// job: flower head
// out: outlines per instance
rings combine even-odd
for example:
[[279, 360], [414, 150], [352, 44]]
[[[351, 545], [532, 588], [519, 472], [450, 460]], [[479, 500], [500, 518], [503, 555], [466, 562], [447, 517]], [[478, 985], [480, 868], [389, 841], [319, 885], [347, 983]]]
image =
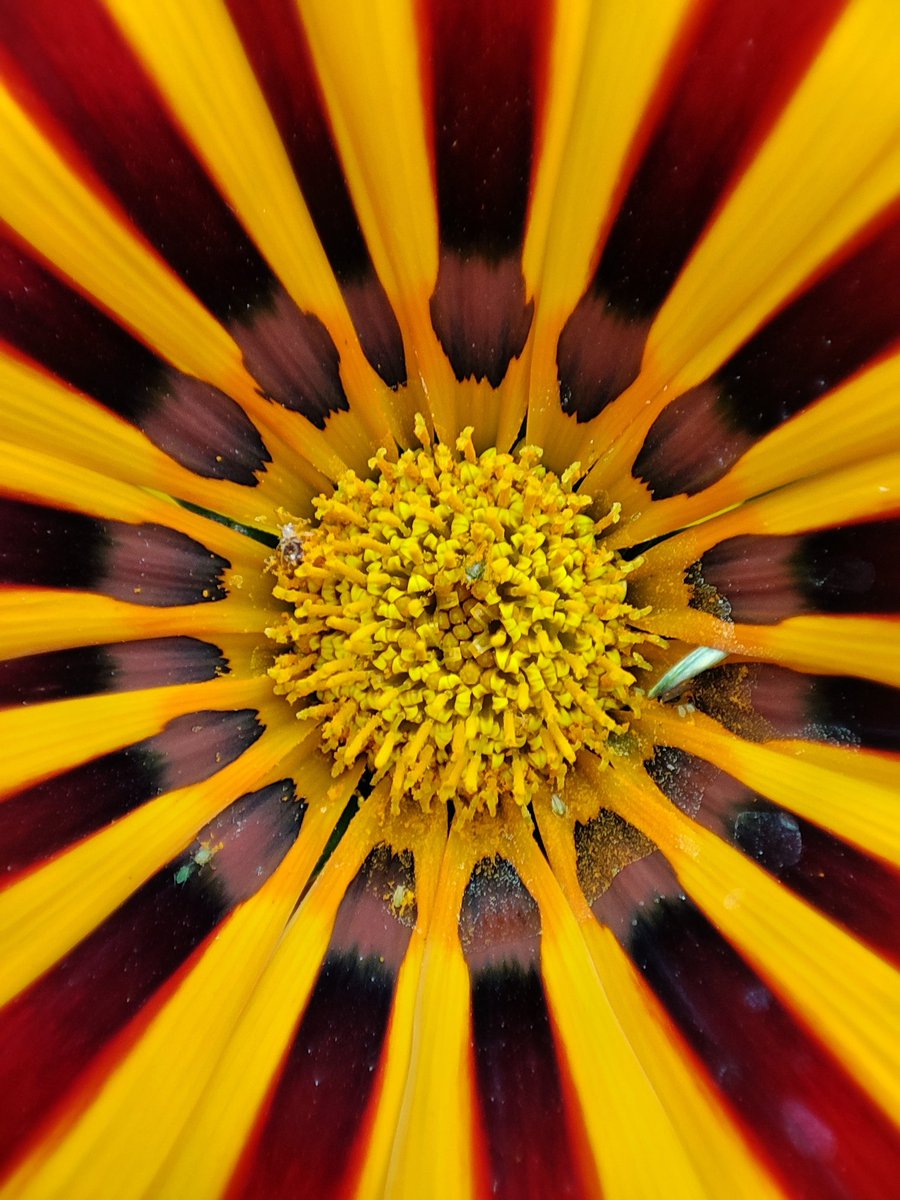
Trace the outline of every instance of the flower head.
[[9, 1196], [686, 1196], [765, 1196], [886, 1197], [899, 1175], [900, 898], [898, 572], [900, 257], [900, 25], [884, 0], [623, 3], [265, 0], [33, 0], [0, 6], [0, 522], [0, 732], [6, 752], [0, 766], [0, 1166]]

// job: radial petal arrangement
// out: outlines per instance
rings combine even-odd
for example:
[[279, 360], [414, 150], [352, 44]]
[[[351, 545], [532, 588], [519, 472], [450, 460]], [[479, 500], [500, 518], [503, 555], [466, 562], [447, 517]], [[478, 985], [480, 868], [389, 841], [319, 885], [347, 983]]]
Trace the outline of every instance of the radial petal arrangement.
[[900, 260], [900, 17], [888, 0], [574, 0], [155, 0], [13, 0], [0, 6], [0, 1122], [0, 1197], [11, 1200], [532, 1198], [885, 1200], [900, 1180]]

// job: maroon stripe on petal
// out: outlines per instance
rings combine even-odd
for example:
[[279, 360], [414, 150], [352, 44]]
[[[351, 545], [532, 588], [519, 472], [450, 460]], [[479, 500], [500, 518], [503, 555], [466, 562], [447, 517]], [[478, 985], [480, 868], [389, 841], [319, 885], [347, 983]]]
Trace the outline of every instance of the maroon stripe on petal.
[[691, 683], [689, 698], [699, 710], [710, 715], [735, 732], [750, 739], [795, 738], [900, 753], [900, 691], [887, 685], [845, 676], [816, 676], [796, 672], [771, 664], [727, 664], [704, 673]]
[[539, 969], [541, 925], [537, 906], [510, 862], [502, 859], [486, 859], [477, 865], [465, 893], [460, 916], [460, 934], [471, 977], [472, 1027], [477, 1086], [487, 1152], [488, 1190], [490, 1195], [539, 1199], [548, 1195], [574, 1197], [585, 1194], [576, 1166], [572, 1132], [565, 1108], [563, 1082]]
[[415, 921], [415, 908], [399, 911], [391, 906], [398, 889], [415, 889], [411, 856], [390, 854], [382, 847], [371, 853], [342, 901], [327, 954], [304, 1014], [229, 1189], [229, 1197], [269, 1199], [274, 1196], [319, 1198], [346, 1194], [355, 1166], [353, 1149], [364, 1125], [364, 1116], [377, 1079], [397, 974]]
[[140, 605], [174, 606], [224, 599], [221, 574], [229, 564], [185, 534], [161, 525], [104, 521], [81, 514], [0, 498], [0, 582], [8, 584], [94, 591]]
[[486, 5], [473, 1], [429, 0], [421, 9], [422, 38], [426, 61], [426, 91], [429, 96], [442, 254], [437, 285], [431, 304], [432, 324], [458, 378], [474, 377], [498, 386], [512, 359], [522, 352], [534, 309], [526, 300], [520, 260], [545, 80], [550, 27], [547, 0]]
[[159, 447], [184, 466], [206, 477], [227, 479], [251, 486], [270, 457], [255, 427], [235, 401], [210, 385], [185, 375], [156, 357], [152, 352], [42, 265], [0, 225], [0, 339], [138, 427]]
[[133, 525], [116, 522], [105, 522], [107, 545], [103, 572], [98, 587], [106, 594], [138, 604], [162, 606], [173, 606], [220, 600], [227, 595], [220, 576], [229, 563], [185, 534], [158, 524]]
[[117, 199], [143, 234], [214, 314], [223, 320], [268, 294], [272, 284], [271, 271], [191, 152], [146, 73], [102, 5], [95, 0], [35, 0], [27, 5], [0, 4], [0, 43], [5, 48], [2, 60], [14, 84], [22, 86], [36, 114], [48, 113]]
[[844, 0], [806, 0], [787, 6], [776, 0], [714, 0], [706, 5], [689, 44], [673, 59], [663, 85], [668, 99], [615, 218], [590, 286], [563, 331], [556, 354], [563, 407], [582, 421], [592, 419], [636, 378], [648, 329], [703, 229], [732, 186], [743, 163], [752, 156], [844, 4]]
[[587, 1194], [577, 1173], [563, 1102], [563, 1088], [542, 981], [534, 965], [527, 970], [518, 964], [477, 970], [472, 977], [472, 1016], [476, 1074], [489, 1160], [489, 1192], [491, 1196], [540, 1200], [546, 1197], [579, 1197]]
[[900, 964], [900, 872], [854, 848], [823, 829], [760, 796], [718, 767], [671, 747], [656, 747], [654, 760], [645, 765], [649, 775], [665, 794], [691, 817], [741, 850], [786, 886], [883, 955]]
[[618, 313], [649, 317], [659, 308], [703, 228], [733, 183], [738, 169], [751, 158], [845, 4], [843, 0], [805, 0], [786, 6], [778, 0], [716, 0], [708, 4], [686, 53], [679, 60], [668, 103], [627, 192], [605, 246], [592, 286]]
[[6, 873], [4, 884], [18, 873], [35, 866], [164, 792], [203, 781], [237, 758], [262, 734], [254, 709], [230, 712], [212, 711], [194, 713], [171, 720], [159, 734], [92, 761], [15, 794], [0, 805], [0, 859]]
[[549, 14], [546, 0], [484, 5], [475, 0], [428, 0], [422, 7], [422, 28], [433, 122], [433, 143], [441, 243], [464, 254], [479, 253], [493, 260], [518, 249], [523, 237], [549, 42]]
[[525, 285], [519, 258], [513, 254], [494, 261], [477, 253], [468, 257], [454, 250], [444, 250], [441, 255], [436, 288], [430, 300], [430, 310], [433, 327], [458, 379], [473, 377], [477, 380], [487, 379], [493, 388], [499, 387], [513, 358], [517, 358], [523, 350], [533, 317], [534, 302], [525, 300]]
[[340, 354], [329, 332], [316, 315], [302, 312], [284, 290], [277, 286], [267, 301], [230, 323], [230, 332], [242, 350], [245, 364], [259, 385], [263, 394], [288, 409], [302, 414], [317, 428], [324, 429], [328, 417], [335, 412], [348, 410], [349, 406], [339, 372]]
[[[650, 430], [632, 472], [647, 481], [657, 500], [683, 492], [694, 493], [723, 476], [752, 443], [810, 405], [897, 344], [900, 334], [900, 212], [897, 207], [877, 217], [846, 250], [750, 339], [710, 380], [690, 391], [662, 412]], [[698, 434], [694, 450], [685, 459], [673, 439], [678, 422], [686, 422]]]
[[228, 666], [218, 647], [191, 637], [169, 637], [136, 642], [83, 647], [27, 656], [0, 662], [0, 707], [43, 702], [109, 692], [122, 692], [210, 680], [223, 673]]
[[229, 9], [269, 105], [330, 264], [339, 283], [366, 356], [388, 385], [396, 388], [406, 382], [406, 365], [399, 325], [375, 272], [360, 228], [326, 116], [306, 37], [298, 20], [296, 7], [288, 0], [227, 0]]
[[707, 609], [711, 589], [719, 603], [726, 602], [733, 621], [766, 624], [804, 613], [897, 613], [900, 609], [900, 560], [891, 549], [900, 543], [900, 518], [826, 529], [809, 535], [740, 535], [713, 546], [691, 570], [690, 579], [694, 586], [693, 606]]
[[826, 1048], [813, 1039], [692, 903], [664, 900], [647, 910], [635, 910], [624, 943], [679, 1030], [703, 1062], [713, 1082], [742, 1123], [749, 1138], [760, 1145], [792, 1194], [832, 1200], [881, 1200], [893, 1192], [900, 1168], [900, 1142], [893, 1127], [829, 1055]]
[[68, 1090], [106, 1047], [114, 1055], [113, 1040], [130, 1025], [144, 1023], [152, 1016], [197, 952], [233, 908], [250, 897], [274, 871], [298, 834], [303, 808], [294, 801], [291, 782], [282, 781], [238, 799], [201, 832], [186, 852], [165, 866], [69, 954], [0, 1013], [0, 1161], [7, 1163], [58, 1104], [65, 1107]]

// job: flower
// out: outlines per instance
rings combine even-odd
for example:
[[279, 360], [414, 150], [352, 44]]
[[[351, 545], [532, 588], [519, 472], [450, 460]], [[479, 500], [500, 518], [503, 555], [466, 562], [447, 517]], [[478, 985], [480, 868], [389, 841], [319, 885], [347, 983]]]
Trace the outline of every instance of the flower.
[[897, 688], [900, 267], [898, 21], [885, 0], [609, 3], [386, 3], [267, 0], [33, 0], [0, 6], [0, 400], [2, 533], [0, 908], [0, 1158], [8, 1196], [710, 1196], [886, 1197], [900, 1172]]

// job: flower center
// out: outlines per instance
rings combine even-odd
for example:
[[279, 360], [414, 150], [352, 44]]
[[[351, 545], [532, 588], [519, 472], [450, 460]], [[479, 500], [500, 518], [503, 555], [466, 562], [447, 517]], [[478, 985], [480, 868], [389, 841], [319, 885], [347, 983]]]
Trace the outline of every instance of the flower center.
[[633, 670], [648, 667], [636, 647], [657, 640], [629, 624], [639, 613], [626, 600], [626, 577], [634, 566], [602, 543], [603, 531], [618, 518], [615, 508], [598, 521], [587, 513], [592, 498], [573, 490], [578, 464], [558, 476], [542, 466], [539, 448], [476, 454], [469, 429], [451, 446], [432, 443], [422, 419], [416, 421], [421, 447], [390, 461], [382, 449], [371, 461], [371, 479], [346, 472], [331, 495], [315, 501], [316, 520], [286, 522], [272, 568], [277, 580], [273, 593], [292, 607], [268, 634], [281, 649], [270, 670], [277, 692], [299, 705], [298, 718], [315, 723], [338, 772], [364, 757], [375, 781], [389, 775], [394, 807], [408, 794], [427, 810], [434, 799], [493, 814], [504, 797], [525, 806], [542, 785], [558, 794], [580, 747], [606, 758], [609, 737], [626, 731], [640, 695]]

